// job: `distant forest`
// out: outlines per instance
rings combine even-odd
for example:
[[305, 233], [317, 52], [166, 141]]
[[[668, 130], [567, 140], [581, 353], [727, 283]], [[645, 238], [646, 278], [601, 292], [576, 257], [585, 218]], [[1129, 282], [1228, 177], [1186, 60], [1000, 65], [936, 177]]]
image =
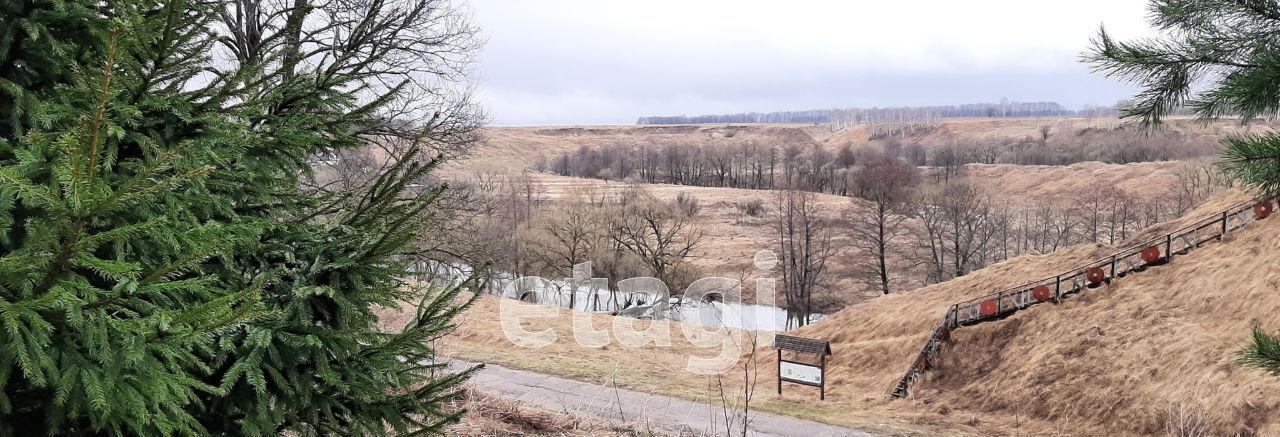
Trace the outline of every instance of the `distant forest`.
[[956, 105], [916, 107], [826, 109], [761, 113], [748, 113], [688, 116], [654, 116], [640, 117], [636, 124], [643, 125], [745, 123], [800, 123], [831, 124], [834, 129], [841, 129], [849, 125], [874, 120], [900, 120], [906, 114], [913, 118], [928, 118], [985, 117], [989, 118], [1004, 117], [1096, 116], [1116, 116], [1119, 104], [1112, 106], [1087, 106], [1081, 110], [1068, 109], [1055, 102], [1011, 102], [1006, 99], [998, 103], [980, 103]]

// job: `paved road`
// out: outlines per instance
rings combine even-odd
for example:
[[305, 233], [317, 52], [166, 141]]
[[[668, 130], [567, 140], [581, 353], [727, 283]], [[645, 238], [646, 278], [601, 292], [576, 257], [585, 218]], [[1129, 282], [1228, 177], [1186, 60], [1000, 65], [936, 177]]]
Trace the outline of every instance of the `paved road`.
[[[714, 416], [723, 434], [723, 412], [709, 405], [691, 402], [680, 399], [591, 384], [488, 364], [470, 380], [482, 392], [557, 412], [570, 412], [580, 416], [597, 417], [617, 422], [641, 423], [650, 428], [671, 433], [693, 432], [700, 434], [710, 434]], [[872, 437], [866, 432], [762, 412], [753, 412], [750, 428], [752, 436], [777, 436], [830, 437], [844, 436]], [[470, 367], [467, 363], [455, 362], [449, 367], [459, 369]]]

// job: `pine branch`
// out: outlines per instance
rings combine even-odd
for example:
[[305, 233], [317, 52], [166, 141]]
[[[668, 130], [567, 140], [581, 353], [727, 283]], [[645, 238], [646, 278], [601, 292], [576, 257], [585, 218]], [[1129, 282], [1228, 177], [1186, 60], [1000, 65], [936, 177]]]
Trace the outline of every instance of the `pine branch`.
[[1274, 376], [1280, 377], [1280, 336], [1269, 335], [1260, 327], [1254, 327], [1252, 334], [1252, 343], [1239, 353], [1238, 363], [1243, 366], [1258, 368]]
[[1280, 135], [1270, 133], [1261, 135], [1257, 134], [1232, 135], [1224, 138], [1223, 142], [1227, 146], [1224, 152], [1221, 167], [1225, 175], [1246, 185], [1256, 188], [1262, 198], [1273, 198], [1280, 193]]

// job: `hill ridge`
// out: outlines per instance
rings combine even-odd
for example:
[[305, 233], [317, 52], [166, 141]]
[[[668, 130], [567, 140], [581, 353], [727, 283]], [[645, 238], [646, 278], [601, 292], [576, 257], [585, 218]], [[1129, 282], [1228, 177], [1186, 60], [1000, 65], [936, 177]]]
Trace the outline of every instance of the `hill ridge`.
[[[1229, 233], [1243, 228], [1255, 221], [1265, 219], [1272, 213], [1275, 204], [1271, 201], [1249, 201], [1234, 206], [1168, 233], [1132, 245], [1125, 249], [1057, 275], [1013, 287], [953, 305], [933, 331], [923, 347], [904, 375], [889, 393], [892, 400], [910, 396], [911, 385], [916, 382], [924, 371], [929, 370], [942, 350], [942, 344], [950, 339], [951, 333], [960, 327], [1002, 319], [1016, 312], [1041, 303], [1059, 302], [1064, 298], [1088, 289], [1108, 285], [1132, 272], [1143, 271], [1147, 268], [1171, 263], [1176, 254], [1184, 255], [1212, 240], [1222, 240]], [[1063, 291], [1064, 278], [1071, 287]], [[1218, 229], [1215, 234], [1210, 229]]]

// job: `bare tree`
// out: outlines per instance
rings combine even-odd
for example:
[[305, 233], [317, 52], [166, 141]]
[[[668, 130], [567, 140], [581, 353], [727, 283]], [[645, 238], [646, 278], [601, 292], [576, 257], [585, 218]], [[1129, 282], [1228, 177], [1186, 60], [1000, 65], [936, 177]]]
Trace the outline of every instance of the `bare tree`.
[[812, 313], [812, 297], [822, 284], [827, 262], [833, 252], [830, 223], [820, 216], [814, 193], [792, 189], [777, 190], [774, 214], [775, 236], [780, 255], [784, 294], [786, 298], [789, 327], [794, 320], [798, 327], [807, 325]]
[[945, 147], [936, 152], [934, 156], [934, 164], [940, 172], [935, 172], [935, 180], [939, 180], [944, 183], [948, 183], [954, 178], [958, 176], [965, 163], [965, 159], [961, 151], [958, 146], [953, 144]]
[[1081, 195], [1076, 198], [1075, 208], [1079, 213], [1081, 236], [1088, 242], [1098, 242], [1102, 234], [1105, 218], [1105, 212], [1108, 208], [1110, 201], [1120, 192], [1113, 185], [1096, 182], [1087, 187]]
[[539, 254], [546, 270], [567, 269], [581, 263], [589, 261], [606, 234], [603, 219], [599, 216], [598, 209], [592, 207], [587, 199], [592, 194], [574, 191], [561, 207], [544, 211], [529, 228], [535, 233], [527, 238], [531, 253]]
[[1102, 226], [1107, 238], [1107, 244], [1114, 244], [1128, 239], [1130, 233], [1136, 230], [1136, 220], [1134, 216], [1137, 200], [1134, 196], [1115, 188], [1113, 192], [1109, 198], [1103, 215]]
[[868, 202], [864, 203], [855, 202], [844, 214], [849, 223], [853, 246], [866, 253], [870, 260], [861, 264], [866, 266], [863, 277], [886, 294], [890, 294], [888, 255], [891, 248], [906, 229], [903, 225], [908, 213], [908, 203], [911, 197], [911, 188], [916, 180], [916, 169], [888, 155], [879, 155], [870, 159], [862, 170], [855, 175], [852, 194]]
[[925, 278], [925, 283], [938, 283], [951, 278], [947, 273], [946, 231], [943, 211], [942, 207], [935, 202], [937, 195], [932, 193], [921, 193], [913, 203], [913, 216], [917, 221], [919, 225], [916, 230], [916, 248], [919, 264], [923, 264], [928, 269]]
[[992, 208], [986, 196], [976, 186], [963, 182], [953, 182], [937, 193], [932, 200], [941, 210], [946, 236], [947, 248], [951, 256], [951, 266], [956, 277], [963, 276], [973, 270], [983, 267], [980, 257], [993, 233], [989, 222]]
[[551, 167], [551, 163], [545, 155], [540, 154], [533, 163], [532, 168], [536, 173], [547, 173]]
[[[345, 141], [367, 143], [382, 149], [397, 161], [407, 150], [424, 149], [446, 158], [464, 156], [479, 137], [485, 116], [473, 99], [470, 87], [459, 87], [474, 65], [474, 56], [482, 43], [475, 28], [455, 6], [444, 0], [409, 0], [398, 2], [352, 0], [306, 1], [239, 0], [219, 11], [216, 20], [207, 26], [219, 36], [211, 54], [220, 61], [209, 68], [209, 89], [219, 88], [222, 95], [251, 95], [269, 89], [289, 89], [297, 93], [249, 120], [255, 125], [269, 116], [288, 116], [299, 107], [292, 103], [327, 88], [316, 83], [319, 77], [328, 80], [339, 74], [354, 78], [345, 96], [362, 104], [382, 101], [377, 113], [371, 114], [374, 121], [351, 127], [351, 137], [333, 140], [336, 150]], [[315, 120], [339, 122], [329, 114], [304, 114]], [[217, 101], [200, 101], [192, 104], [222, 104]], [[252, 79], [243, 75], [252, 70]], [[409, 124], [406, 120], [424, 120]]]
[[1182, 215], [1202, 202], [1215, 192], [1228, 186], [1230, 182], [1218, 170], [1210, 160], [1200, 159], [1184, 163], [1176, 172], [1176, 183], [1173, 188], [1174, 207], [1176, 208], [1176, 215]]
[[1064, 208], [1049, 202], [1041, 202], [1035, 205], [1028, 216], [1029, 220], [1026, 224], [1030, 232], [1031, 248], [1041, 253], [1051, 252], [1072, 242], [1078, 226], [1077, 220], [1078, 210], [1074, 208]]
[[621, 248], [635, 255], [652, 270], [654, 277], [664, 282], [674, 292], [682, 291], [690, 282], [688, 261], [693, 251], [704, 235], [692, 218], [674, 210], [669, 204], [657, 200], [648, 192], [636, 186], [623, 193], [618, 210], [611, 214], [610, 238]]

